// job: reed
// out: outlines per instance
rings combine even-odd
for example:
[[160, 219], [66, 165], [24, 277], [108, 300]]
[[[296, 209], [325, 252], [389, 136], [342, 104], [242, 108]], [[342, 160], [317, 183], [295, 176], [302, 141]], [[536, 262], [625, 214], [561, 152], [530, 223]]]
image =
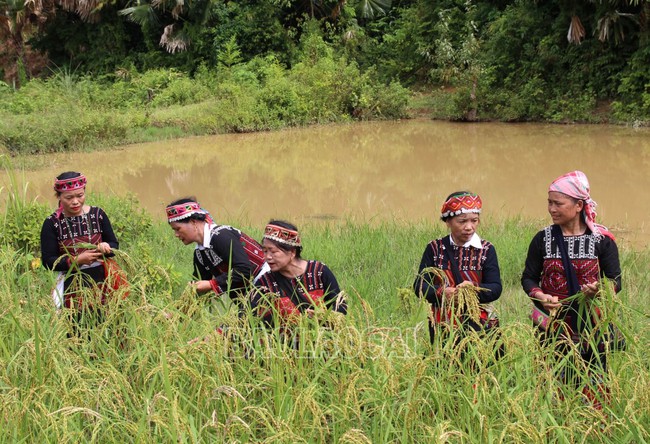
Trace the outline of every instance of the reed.
[[[646, 351], [650, 343], [647, 301], [650, 251], [621, 250], [624, 292], [603, 297], [608, 319], [616, 320], [629, 341], [626, 352], [608, 352], [612, 400], [600, 413], [585, 403], [579, 393], [565, 390], [557, 379], [551, 351], [541, 348], [527, 319], [529, 299], [518, 286], [518, 276], [535, 224], [519, 221], [484, 223], [481, 233], [497, 247], [503, 271], [504, 293], [498, 302], [506, 354], [499, 362], [489, 358], [495, 345], [489, 341], [470, 341], [465, 348], [475, 364], [459, 359], [455, 347], [429, 344], [427, 326], [428, 305], [410, 291], [424, 245], [444, 233], [442, 227], [426, 223], [344, 221], [337, 224], [303, 224], [304, 256], [326, 261], [346, 290], [350, 315], [326, 320], [332, 328], [323, 329], [321, 316], [299, 319], [292, 329], [297, 348], [276, 330], [266, 329], [254, 315], [238, 320], [229, 301], [198, 297], [184, 290], [191, 274], [191, 248], [181, 246], [164, 223], [154, 223], [142, 231], [142, 242], [123, 243], [117, 259], [128, 273], [131, 289], [128, 299], [116, 298], [103, 308], [103, 323], [91, 319], [73, 336], [67, 311], [54, 311], [50, 297], [54, 274], [41, 268], [32, 268], [26, 252], [4, 244], [0, 253], [0, 442], [350, 442], [451, 442], [600, 443], [645, 442], [650, 431], [650, 366]], [[262, 227], [240, 227], [259, 238]], [[216, 326], [224, 326], [225, 334], [215, 333]], [[105, 205], [108, 214], [118, 210]]]

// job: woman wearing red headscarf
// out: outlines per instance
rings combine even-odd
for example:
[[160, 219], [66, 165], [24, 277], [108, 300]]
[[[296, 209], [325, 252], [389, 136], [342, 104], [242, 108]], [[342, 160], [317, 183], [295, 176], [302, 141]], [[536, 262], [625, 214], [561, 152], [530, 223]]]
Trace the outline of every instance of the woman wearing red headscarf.
[[[580, 291], [588, 298], [598, 297], [602, 279], [607, 278], [613, 282], [615, 291], [621, 290], [621, 271], [617, 246], [613, 235], [603, 226], [596, 223], [596, 203], [591, 199], [589, 183], [585, 174], [579, 171], [573, 171], [557, 178], [550, 186], [548, 192], [548, 208], [553, 224], [538, 232], [530, 244], [521, 281], [524, 289], [533, 302], [532, 322], [540, 329], [542, 342], [546, 343], [559, 336], [563, 340], [555, 342], [560, 352], [565, 355], [571, 351], [564, 340], [570, 340], [579, 346], [582, 357], [589, 368], [598, 370], [597, 374], [607, 370], [602, 338], [595, 350], [592, 345], [584, 344], [581, 330], [593, 327], [591, 319], [582, 319], [576, 298], [566, 299]], [[568, 371], [563, 374], [565, 381], [577, 384], [575, 371]], [[593, 394], [587, 389], [585, 393], [593, 399]], [[598, 400], [594, 399], [594, 406], [600, 407]], [[552, 319], [561, 322], [548, 322]], [[600, 383], [598, 389], [602, 392]]]
[[168, 221], [177, 238], [186, 245], [194, 243], [196, 247], [194, 253], [194, 275], [197, 280], [192, 284], [198, 293], [202, 294], [212, 291], [219, 296], [226, 293], [238, 307], [241, 315], [244, 311], [243, 297], [247, 286], [261, 273], [267, 270], [261, 245], [253, 239], [238, 229], [227, 225], [216, 225], [207, 211], [202, 208], [195, 197], [178, 199], [165, 207]]
[[[450, 234], [430, 242], [423, 253], [414, 287], [416, 294], [421, 297], [425, 297], [431, 305], [432, 314], [429, 318], [429, 331], [432, 344], [441, 325], [451, 326], [460, 321], [463, 326], [478, 331], [488, 331], [498, 324], [496, 313], [490, 304], [501, 296], [502, 286], [497, 256], [494, 246], [489, 242], [480, 238], [476, 231], [479, 224], [482, 207], [482, 201], [479, 195], [466, 191], [459, 191], [448, 196], [441, 209], [441, 219], [449, 227]], [[477, 294], [480, 311], [479, 323], [465, 316], [455, 320], [448, 307], [452, 303], [459, 287], [470, 285], [481, 287]], [[444, 271], [444, 281], [430, 271], [432, 267]], [[503, 351], [499, 349], [498, 356]]]
[[60, 273], [57, 287], [52, 295], [57, 308], [66, 307], [80, 307], [85, 304], [75, 295], [79, 285], [87, 287], [102, 283], [105, 278], [105, 269], [102, 261], [103, 257], [112, 255], [112, 250], [118, 248], [118, 242], [108, 217], [101, 208], [87, 205], [85, 191], [87, 179], [79, 172], [65, 172], [57, 177], [54, 184], [54, 189], [59, 202], [59, 208], [44, 221], [41, 232], [41, 246], [42, 262], [45, 267]]

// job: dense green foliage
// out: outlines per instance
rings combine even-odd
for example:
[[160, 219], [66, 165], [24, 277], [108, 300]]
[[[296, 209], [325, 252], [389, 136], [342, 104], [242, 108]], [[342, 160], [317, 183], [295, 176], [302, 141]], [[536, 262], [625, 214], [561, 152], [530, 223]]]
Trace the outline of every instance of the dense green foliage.
[[[574, 1], [498, 0], [466, 1], [391, 0], [315, 1], [270, 0], [233, 2], [216, 0], [189, 2], [163, 1], [157, 2], [50, 0], [23, 3], [12, 0], [0, 0], [0, 72], [8, 83], [0, 91], [4, 112], [26, 113], [19, 103], [38, 99], [33, 94], [12, 99], [7, 85], [29, 87], [28, 80], [41, 76], [76, 77], [95, 86], [76, 87], [91, 95], [88, 107], [104, 109], [110, 104], [125, 109], [128, 104], [147, 102], [147, 115], [143, 117], [140, 109], [129, 108], [132, 113], [86, 113], [84, 108], [68, 114], [67, 132], [80, 133], [90, 126], [98, 128], [83, 141], [69, 141], [71, 135], [54, 133], [52, 146], [67, 149], [103, 138], [118, 142], [133, 140], [133, 130], [164, 126], [172, 120], [187, 132], [245, 131], [345, 118], [395, 117], [403, 114], [401, 99], [394, 102], [397, 82], [430, 92], [428, 106], [433, 117], [466, 120], [495, 119], [507, 121], [540, 120], [559, 122], [592, 122], [615, 121], [645, 124], [650, 117], [650, 47], [649, 30], [650, 4], [649, 0]], [[182, 105], [225, 96], [243, 110], [225, 108], [229, 103], [207, 103], [186, 112], [194, 118], [197, 114], [238, 114], [228, 122], [215, 122], [214, 116], [183, 123], [186, 113], [170, 109], [160, 122], [148, 114], [163, 105]], [[160, 95], [163, 84], [147, 85], [151, 74], [175, 79], [172, 90]], [[9, 148], [36, 151], [47, 149], [35, 141], [17, 142], [12, 134]], [[9, 126], [31, 131], [28, 121], [18, 119]], [[46, 115], [36, 132], [49, 132], [51, 123]], [[55, 94], [63, 107], [77, 97]], [[333, 108], [313, 110], [335, 97]], [[46, 94], [38, 84], [38, 95]]]
[[215, 71], [200, 67], [193, 76], [175, 69], [153, 69], [141, 74], [124, 70], [114, 75], [100, 77], [82, 76], [63, 70], [46, 80], [33, 80], [20, 89], [0, 91], [0, 143], [13, 153], [29, 153], [62, 151], [140, 141], [151, 137], [152, 128], [157, 134], [152, 137], [186, 134], [205, 134], [258, 131], [288, 126], [344, 121], [355, 119], [400, 118], [404, 116], [409, 92], [396, 82], [386, 84], [377, 80], [374, 70], [362, 71], [356, 63], [334, 54], [330, 46], [317, 34], [305, 34], [300, 49], [300, 56], [291, 69], [286, 69], [274, 56], [258, 57], [246, 63], [237, 63], [233, 54], [220, 53], [221, 60], [232, 60], [232, 66]]
[[[37, 242], [21, 244], [18, 228], [2, 227], [10, 232], [0, 246], [0, 335], [0, 441], [151, 442], [449, 442], [606, 443], [643, 442], [650, 426], [650, 367], [646, 351], [650, 343], [647, 314], [648, 251], [622, 251], [624, 289], [618, 308], [629, 343], [628, 351], [610, 356], [612, 400], [602, 413], [590, 407], [577, 392], [562, 390], [548, 363], [548, 350], [540, 349], [527, 320], [529, 302], [518, 283], [528, 242], [537, 228], [518, 219], [496, 223], [484, 219], [481, 233], [498, 247], [505, 291], [498, 303], [508, 354], [496, 364], [484, 360], [490, 344], [469, 348], [482, 361], [472, 372], [447, 348], [429, 349], [426, 328], [426, 306], [409, 291], [425, 243], [443, 233], [443, 224], [382, 222], [371, 224], [353, 221], [302, 226], [305, 257], [326, 261], [351, 299], [348, 319], [331, 319], [338, 328], [330, 334], [303, 320], [301, 355], [261, 329], [240, 328], [237, 339], [210, 334], [218, 324], [237, 324], [227, 301], [201, 299], [184, 290], [191, 268], [191, 249], [178, 242], [165, 222], [156, 223], [135, 209], [133, 200], [91, 195], [92, 204], [100, 203], [115, 222], [121, 244], [120, 262], [129, 273], [131, 295], [110, 305], [103, 325], [82, 331], [81, 337], [68, 336], [70, 325], [63, 312], [55, 312], [49, 295], [55, 275], [32, 262]], [[34, 226], [40, 223], [31, 204], [24, 202], [4, 209], [11, 218], [32, 219]], [[263, 227], [240, 227], [259, 238]], [[188, 343], [209, 334], [209, 340]]]

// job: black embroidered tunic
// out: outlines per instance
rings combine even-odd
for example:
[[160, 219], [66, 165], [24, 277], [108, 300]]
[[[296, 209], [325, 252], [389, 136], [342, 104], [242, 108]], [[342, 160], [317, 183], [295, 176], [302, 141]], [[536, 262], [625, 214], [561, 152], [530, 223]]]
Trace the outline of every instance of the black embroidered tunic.
[[308, 260], [305, 273], [295, 278], [289, 278], [278, 272], [269, 271], [260, 277], [256, 284], [258, 291], [254, 292], [251, 298], [252, 309], [258, 308], [263, 300], [263, 296], [272, 294], [276, 295], [274, 302], [281, 316], [287, 316], [303, 312], [307, 309], [313, 308], [323, 302], [327, 308], [345, 314], [347, 313], [347, 302], [338, 295], [342, 292], [334, 275], [326, 265], [318, 261]]
[[[262, 247], [257, 242], [241, 231], [230, 226], [222, 225], [211, 225], [205, 229], [210, 231], [203, 245], [196, 247], [194, 254], [194, 275], [196, 279], [209, 280], [213, 289], [216, 294], [228, 293], [236, 302], [241, 295], [239, 290], [244, 289], [249, 282], [259, 273], [264, 262]], [[234, 290], [238, 294], [229, 294]]]
[[[70, 270], [71, 264], [70, 256], [78, 255], [87, 249], [75, 246], [79, 243], [88, 243], [96, 245], [102, 242], [108, 243], [113, 250], [119, 248], [119, 244], [107, 215], [101, 208], [91, 206], [88, 212], [78, 216], [66, 217], [59, 211], [52, 213], [43, 223], [41, 233], [41, 253], [43, 267], [66, 274]], [[102, 264], [98, 262], [86, 267], [81, 267], [81, 272], [96, 282], [102, 282], [104, 278], [104, 270]], [[68, 276], [64, 284], [64, 290], [67, 290], [72, 280], [72, 276]]]
[[[551, 231], [551, 225], [536, 234], [530, 244], [521, 281], [524, 290], [531, 298], [538, 291], [558, 297], [561, 300], [569, 296], [566, 274], [556, 240]], [[564, 236], [569, 258], [575, 270], [579, 286], [597, 281], [601, 278], [605, 277], [614, 281], [616, 292], [621, 290], [621, 272], [617, 245], [614, 240], [607, 236], [594, 236], [588, 228], [586, 233], [578, 236]], [[541, 303], [534, 299], [535, 304], [542, 309]]]

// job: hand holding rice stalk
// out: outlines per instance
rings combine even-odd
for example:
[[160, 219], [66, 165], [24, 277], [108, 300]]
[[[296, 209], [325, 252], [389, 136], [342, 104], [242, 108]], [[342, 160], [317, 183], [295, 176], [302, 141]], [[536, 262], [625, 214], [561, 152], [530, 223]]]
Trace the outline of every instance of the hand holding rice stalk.
[[596, 345], [603, 342], [618, 349], [625, 348], [626, 337], [621, 322], [620, 309], [624, 306], [615, 290], [615, 281], [603, 277], [598, 284], [598, 292], [594, 295], [586, 294], [582, 291], [566, 299], [565, 302], [576, 301], [578, 317], [578, 326], [584, 341]]
[[443, 307], [451, 311], [451, 319], [460, 319], [467, 317], [474, 322], [479, 323], [481, 311], [480, 307], [478, 294], [481, 288], [468, 281], [456, 286], [452, 297], [444, 290], [449, 288], [448, 283], [447, 276], [442, 269], [435, 267], [429, 267], [423, 269], [421, 273], [423, 279], [428, 275], [431, 283], [438, 283], [442, 290], [443, 298]]
[[452, 314], [460, 318], [466, 316], [475, 323], [479, 323], [481, 311], [480, 307], [478, 294], [481, 288], [468, 281], [464, 281], [468, 283], [462, 285], [458, 285], [455, 290], [452, 305]]

